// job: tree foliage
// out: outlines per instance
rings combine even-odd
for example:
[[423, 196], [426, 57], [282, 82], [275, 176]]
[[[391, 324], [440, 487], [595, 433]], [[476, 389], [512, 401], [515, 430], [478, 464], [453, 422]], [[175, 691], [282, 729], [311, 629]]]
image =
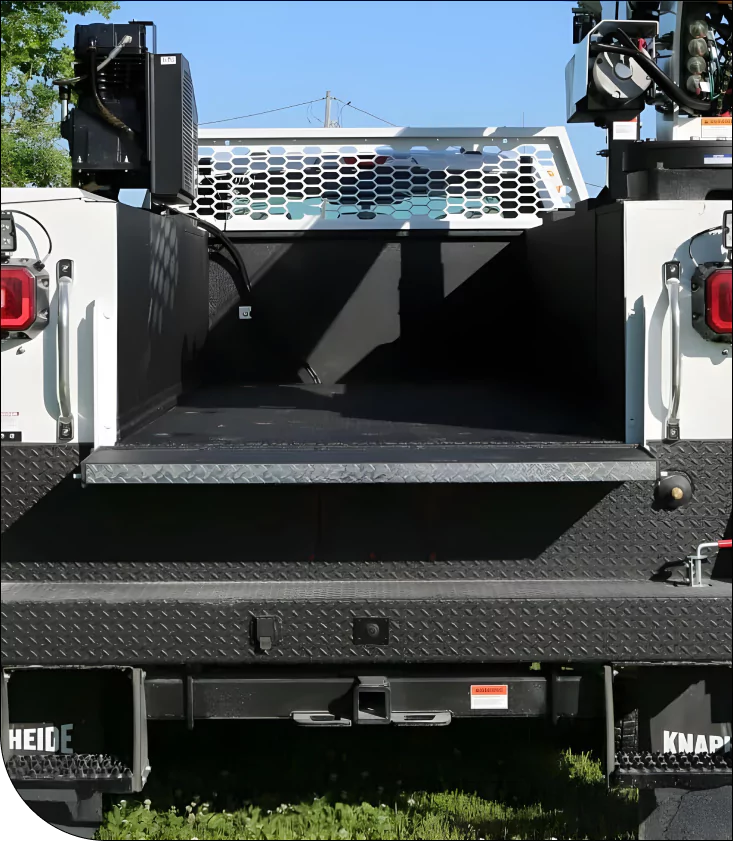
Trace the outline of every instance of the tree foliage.
[[118, 3], [101, 0], [94, 2], [13, 2], [2, 0], [0, 7], [2, 18], [1, 53], [2, 87], [1, 123], [2, 139], [0, 169], [2, 186], [61, 186], [69, 183], [70, 166], [67, 152], [59, 145], [59, 125], [53, 120], [57, 91], [51, 84], [53, 79], [72, 75], [73, 51], [60, 42], [67, 32], [67, 15], [97, 13], [106, 18], [118, 7]]

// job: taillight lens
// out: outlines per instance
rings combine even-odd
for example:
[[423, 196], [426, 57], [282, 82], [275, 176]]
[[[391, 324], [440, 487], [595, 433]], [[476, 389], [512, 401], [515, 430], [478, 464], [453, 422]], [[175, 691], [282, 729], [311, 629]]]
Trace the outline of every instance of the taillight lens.
[[733, 302], [731, 268], [714, 270], [707, 278], [705, 290], [706, 322], [709, 328], [717, 334], [730, 334], [733, 330]]
[[0, 271], [1, 284], [0, 289], [0, 329], [7, 331], [25, 331], [33, 324], [36, 318], [36, 278], [27, 268], [14, 266], [3, 266]]

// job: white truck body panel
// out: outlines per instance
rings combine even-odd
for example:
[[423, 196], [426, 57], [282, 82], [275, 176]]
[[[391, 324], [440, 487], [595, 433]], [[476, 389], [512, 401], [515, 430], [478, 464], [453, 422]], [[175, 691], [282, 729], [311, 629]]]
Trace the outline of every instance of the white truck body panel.
[[[2, 440], [16, 440], [32, 444], [57, 444], [57, 420], [59, 415], [57, 330], [58, 326], [57, 263], [62, 257], [74, 261], [74, 274], [70, 297], [70, 374], [72, 409], [75, 421], [73, 443], [95, 443], [95, 412], [102, 412], [107, 421], [116, 416], [117, 322], [115, 311], [117, 296], [117, 204], [78, 189], [3, 189], [2, 204], [4, 209], [23, 211], [39, 219], [51, 235], [53, 249], [46, 265], [49, 276], [49, 324], [40, 334], [29, 340], [10, 339], [2, 342], [1, 367]], [[29, 218], [20, 214], [16, 216], [17, 250], [12, 257], [44, 257], [49, 249], [44, 231]], [[94, 327], [100, 310], [109, 315], [101, 328]], [[95, 351], [95, 332], [103, 341]], [[101, 383], [95, 383], [95, 367], [101, 376]], [[95, 398], [95, 389], [100, 390], [101, 401]]]
[[[662, 275], [663, 264], [676, 259], [681, 265], [681, 320], [682, 376], [680, 423], [682, 439], [730, 439], [733, 420], [732, 362], [730, 345], [705, 340], [693, 327], [689, 286], [696, 266], [689, 256], [689, 239], [701, 231], [721, 225], [724, 211], [731, 208], [727, 201], [627, 201], [624, 208], [625, 268], [627, 320], [626, 388], [627, 400], [626, 439], [629, 444], [663, 439], [671, 386], [671, 342], [668, 298]], [[721, 231], [696, 238], [691, 251], [697, 263], [723, 260]]]

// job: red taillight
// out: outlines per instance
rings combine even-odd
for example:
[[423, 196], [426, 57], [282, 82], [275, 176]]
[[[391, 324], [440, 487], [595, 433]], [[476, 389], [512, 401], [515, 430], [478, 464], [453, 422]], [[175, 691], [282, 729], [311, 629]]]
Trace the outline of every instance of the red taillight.
[[36, 318], [36, 278], [28, 269], [21, 267], [3, 266], [0, 271], [1, 280], [0, 293], [0, 329], [8, 331], [24, 331], [32, 325]]
[[731, 268], [714, 270], [708, 277], [706, 281], [705, 295], [706, 323], [711, 330], [718, 334], [730, 334], [733, 330], [733, 300], [731, 274]]

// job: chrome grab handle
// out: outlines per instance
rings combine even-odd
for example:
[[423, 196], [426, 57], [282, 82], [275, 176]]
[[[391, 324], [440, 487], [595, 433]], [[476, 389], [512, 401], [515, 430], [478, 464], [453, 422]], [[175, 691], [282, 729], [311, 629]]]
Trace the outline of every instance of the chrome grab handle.
[[57, 285], [58, 307], [57, 339], [58, 345], [58, 391], [60, 414], [57, 424], [57, 436], [60, 441], [71, 441], [74, 436], [74, 420], [71, 403], [70, 366], [70, 292], [73, 279], [73, 261], [64, 259], [59, 261], [57, 265]]
[[671, 385], [669, 407], [665, 427], [665, 439], [671, 441], [676, 441], [680, 439], [680, 427], [679, 412], [681, 393], [682, 365], [680, 300], [680, 263], [676, 261], [671, 261], [664, 264], [663, 271], [664, 282], [669, 300], [669, 309], [671, 320]]

